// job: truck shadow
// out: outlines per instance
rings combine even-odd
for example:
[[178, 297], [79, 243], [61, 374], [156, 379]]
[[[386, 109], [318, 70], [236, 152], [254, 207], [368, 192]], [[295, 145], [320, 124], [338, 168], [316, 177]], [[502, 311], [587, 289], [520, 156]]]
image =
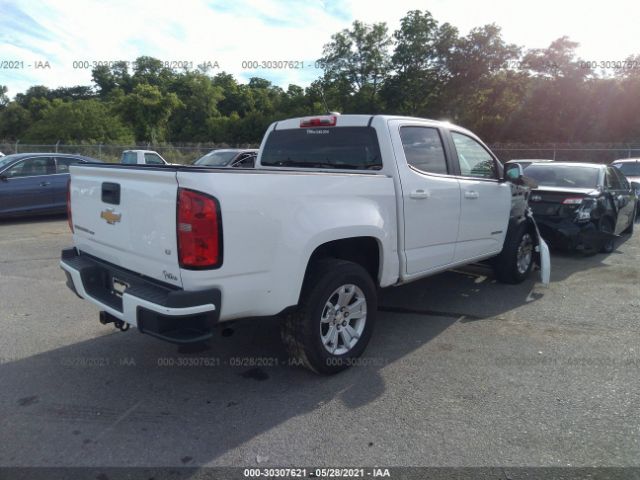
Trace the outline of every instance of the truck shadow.
[[[314, 427], [296, 418], [311, 412], [332, 416], [333, 406], [340, 404], [350, 411], [385, 399], [385, 368], [401, 362], [415, 362], [410, 353], [427, 344], [455, 323], [489, 318], [537, 300], [545, 293], [532, 279], [519, 285], [507, 286], [496, 283], [487, 267], [476, 265], [457, 271], [451, 271], [404, 286], [383, 291], [374, 336], [362, 363], [333, 377], [323, 377], [307, 372], [288, 361], [279, 337], [278, 318], [236, 322], [231, 336], [218, 335], [200, 349], [177, 347], [137, 333], [110, 333], [22, 359], [0, 358], [2, 386], [0, 421], [0, 466], [22, 465], [91, 467], [99, 472], [104, 467], [148, 466], [174, 468], [171, 478], [190, 478], [198, 465], [233, 465], [238, 457], [255, 459], [254, 466], [270, 465], [268, 452], [255, 439], [288, 422], [308, 430], [308, 444], [290, 443], [288, 439], [274, 434], [268, 441], [280, 452], [292, 449], [313, 449], [314, 442], [325, 435], [321, 425]], [[561, 268], [555, 268], [553, 281], [586, 268], [600, 267], [603, 256], [595, 256], [576, 262], [573, 257], [559, 258]], [[359, 433], [352, 448], [367, 450], [378, 440]], [[77, 322], [98, 321], [78, 318]], [[73, 301], [70, 293], [63, 301]]]

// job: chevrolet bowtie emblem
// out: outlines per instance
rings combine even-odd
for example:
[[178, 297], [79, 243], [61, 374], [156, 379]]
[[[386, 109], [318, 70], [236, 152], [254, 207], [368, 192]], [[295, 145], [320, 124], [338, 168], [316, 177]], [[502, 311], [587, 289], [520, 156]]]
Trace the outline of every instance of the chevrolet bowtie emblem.
[[114, 209], [108, 209], [101, 212], [100, 217], [105, 220], [106, 220], [107, 223], [112, 225], [121, 220], [121, 214], [117, 214], [112, 210]]

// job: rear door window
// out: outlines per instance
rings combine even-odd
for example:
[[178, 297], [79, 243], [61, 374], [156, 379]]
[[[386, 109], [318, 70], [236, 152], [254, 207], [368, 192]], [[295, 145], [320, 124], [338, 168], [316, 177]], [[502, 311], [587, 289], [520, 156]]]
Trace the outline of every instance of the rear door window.
[[615, 175], [620, 183], [622, 189], [627, 190], [631, 188], [629, 183], [625, 176], [618, 169], [614, 168], [611, 169], [613, 175]]
[[324, 168], [333, 169], [379, 170], [383, 167], [376, 132], [372, 127], [320, 127], [316, 128], [308, 128], [277, 130], [271, 132], [268, 137], [260, 160], [263, 166], [278, 167]]
[[5, 174], [8, 178], [12, 178], [36, 176], [55, 174], [55, 163], [53, 157], [36, 157], [34, 158], [29, 158], [17, 163], [6, 171]]
[[619, 179], [616, 174], [617, 172], [611, 167], [607, 167], [605, 178], [605, 185], [607, 189], [616, 190], [622, 190], [622, 185]]
[[400, 129], [400, 135], [406, 160], [409, 165], [422, 172], [441, 174], [447, 174], [448, 170], [442, 140], [437, 128], [427, 127], [405, 126]]

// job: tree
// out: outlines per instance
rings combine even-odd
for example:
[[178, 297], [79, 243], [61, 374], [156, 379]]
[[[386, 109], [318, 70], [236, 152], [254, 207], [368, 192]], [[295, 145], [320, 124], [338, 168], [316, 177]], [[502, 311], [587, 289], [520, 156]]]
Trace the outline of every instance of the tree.
[[441, 100], [442, 108], [441, 114], [455, 121], [471, 127], [484, 114], [483, 107], [491, 98], [495, 99], [492, 89], [495, 85], [491, 78], [510, 69], [511, 65], [515, 65], [520, 53], [520, 48], [513, 44], [508, 44], [503, 40], [500, 28], [494, 24], [490, 24], [472, 29], [467, 36], [457, 39], [451, 49], [449, 56], [445, 59], [448, 76], [446, 91]]
[[0, 111], [0, 139], [9, 139], [13, 140], [20, 139], [32, 123], [31, 115], [29, 111], [17, 102], [10, 102], [7, 106]]
[[175, 94], [181, 103], [171, 115], [169, 125], [172, 139], [180, 141], [210, 141], [210, 130], [213, 125], [213, 120], [220, 116], [217, 106], [223, 96], [221, 87], [213, 85], [211, 78], [200, 72], [192, 71], [176, 76], [169, 90]]
[[333, 35], [330, 42], [324, 46], [323, 56], [320, 60], [324, 70], [324, 82], [336, 82], [344, 87], [348, 87], [347, 94], [353, 97], [354, 101], [350, 103], [357, 112], [368, 108], [372, 113], [379, 110], [381, 106], [378, 100], [379, 91], [384, 81], [391, 69], [391, 61], [388, 49], [392, 42], [385, 22], [369, 25], [354, 20], [351, 29], [346, 29]]
[[409, 11], [401, 21], [400, 28], [394, 32], [395, 47], [392, 59], [392, 65], [396, 75], [386, 81], [383, 94], [387, 107], [391, 112], [419, 116], [427, 116], [432, 114], [450, 75], [448, 71], [446, 62], [449, 57], [457, 39], [457, 29], [446, 23], [440, 26], [429, 11]]
[[6, 107], [9, 102], [9, 98], [7, 94], [8, 93], [8, 89], [5, 85], [0, 85], [0, 109]]
[[146, 84], [139, 84], [134, 89], [132, 93], [123, 97], [116, 108], [126, 123], [130, 125], [134, 131], [136, 140], [156, 143], [167, 140], [168, 126], [169, 119], [173, 112], [183, 105], [175, 93], [163, 94], [158, 87]]
[[133, 68], [132, 82], [134, 87], [140, 84], [145, 84], [157, 86], [161, 92], [165, 92], [175, 77], [174, 72], [169, 68], [164, 66], [161, 60], [148, 56], [141, 56], [135, 60]]
[[217, 107], [222, 116], [231, 116], [234, 112], [242, 117], [253, 108], [253, 101], [247, 86], [239, 84], [231, 74], [221, 72], [214, 76], [212, 80], [213, 85], [221, 88], [223, 99], [218, 103]]
[[585, 62], [581, 62], [576, 56], [575, 50], [580, 44], [572, 41], [566, 36], [554, 40], [546, 49], [531, 49], [527, 51], [522, 60], [523, 69], [528, 69], [538, 77], [555, 79], [562, 78], [570, 78], [580, 81], [593, 72]]
[[133, 88], [133, 83], [132, 78], [129, 72], [127, 62], [119, 61], [109, 65], [99, 65], [92, 70], [92, 80], [97, 86], [99, 95], [104, 98], [110, 95], [113, 90], [120, 89], [126, 93], [130, 93]]
[[121, 122], [119, 118], [113, 115], [104, 104], [94, 99], [71, 102], [56, 101], [53, 105], [44, 115], [42, 119], [34, 123], [27, 131], [24, 138], [25, 142], [48, 144], [60, 141], [64, 143], [130, 143], [134, 140], [132, 131]]

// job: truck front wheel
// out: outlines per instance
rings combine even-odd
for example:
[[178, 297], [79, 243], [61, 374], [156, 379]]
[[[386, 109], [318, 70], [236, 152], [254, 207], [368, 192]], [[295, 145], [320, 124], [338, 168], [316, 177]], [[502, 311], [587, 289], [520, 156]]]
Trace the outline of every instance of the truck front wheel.
[[376, 288], [368, 272], [361, 266], [352, 262], [336, 259], [324, 259], [313, 264], [305, 282], [299, 307], [284, 317], [282, 328], [282, 339], [293, 361], [317, 373], [326, 374], [336, 373], [356, 363], [355, 360], [362, 355], [370, 339], [373, 329], [377, 307], [377, 297]]
[[496, 257], [492, 261], [494, 271], [499, 281], [504, 283], [515, 284], [520, 283], [527, 278], [533, 266], [535, 246], [534, 241], [534, 234], [528, 222], [524, 221], [511, 229], [507, 234], [502, 252]]

